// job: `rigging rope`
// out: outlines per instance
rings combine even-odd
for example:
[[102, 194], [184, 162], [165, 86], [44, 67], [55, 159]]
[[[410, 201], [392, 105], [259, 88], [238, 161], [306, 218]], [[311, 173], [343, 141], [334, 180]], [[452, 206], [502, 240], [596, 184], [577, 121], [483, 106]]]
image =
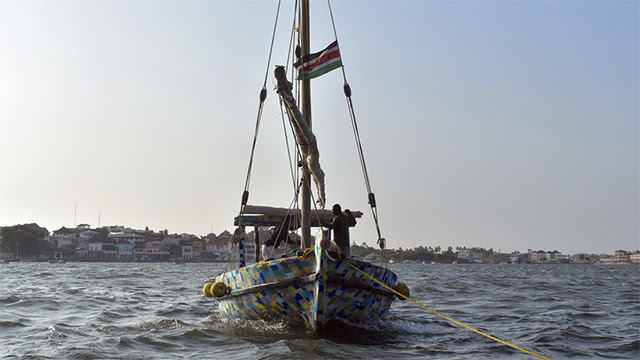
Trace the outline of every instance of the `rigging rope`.
[[295, 42], [295, 34], [297, 29], [296, 24], [296, 15], [298, 11], [298, 1], [295, 1], [294, 7], [294, 11], [293, 22], [290, 37], [288, 54], [287, 58], [287, 62], [285, 68], [289, 68], [289, 62], [291, 58], [292, 49]]
[[[267, 96], [266, 83], [267, 83], [270, 64], [273, 52], [276, 32], [281, 4], [281, 0], [279, 0], [275, 20], [268, 59], [263, 84], [259, 97], [260, 101], [259, 103], [257, 116], [249, 162], [241, 203], [238, 219], [238, 229], [233, 233], [239, 236], [232, 236], [231, 241], [235, 238], [236, 242], [240, 236], [239, 229], [244, 234], [244, 227], [242, 224], [244, 208], [247, 203], [249, 195], [249, 188], [255, 151], [262, 116], [264, 107], [264, 102]], [[235, 249], [236, 243], [232, 242], [232, 252], [235, 253]]]
[[[351, 97], [352, 93], [351, 88], [347, 81], [344, 65], [341, 66], [344, 83], [343, 88], [346, 98], [355, 139], [365, 183], [368, 195], [368, 202], [371, 208], [372, 213], [378, 237], [377, 242], [382, 251], [382, 258], [384, 263], [385, 257], [386, 240], [382, 237], [379, 223], [377, 207], [375, 195], [372, 191], [368, 172], [365, 160], [356, 119], [355, 111]], [[330, 15], [334, 33], [335, 39], [338, 42], [337, 32], [330, 2], [330, 0], [327, 0]]]
[[541, 359], [550, 360], [549, 358], [543, 356], [524, 349], [514, 345], [478, 330], [471, 327], [448, 317], [433, 310], [424, 305], [393, 289], [361, 270], [357, 267], [349, 262], [347, 259], [343, 261], [353, 268], [367, 277], [380, 285], [386, 289], [393, 292], [398, 296], [404, 298], [442, 318], [490, 339], [525, 353], [539, 358]]
[[[287, 157], [289, 162], [289, 166], [292, 180], [294, 189], [296, 188], [296, 182], [295, 168], [292, 162], [291, 151], [288, 137], [287, 130], [284, 113], [283, 108], [284, 105], [282, 99], [280, 99], [280, 114], [282, 119], [283, 129], [285, 140], [287, 151]], [[291, 127], [291, 122], [290, 125]], [[297, 151], [297, 146], [296, 149]]]
[[259, 129], [264, 106], [264, 101], [266, 100], [267, 94], [266, 85], [268, 77], [270, 64], [272, 56], [276, 32], [281, 4], [281, 0], [279, 0], [276, 15], [272, 36], [264, 80], [262, 88], [260, 92], [260, 101], [259, 105], [251, 152], [250, 157], [241, 204], [240, 211], [240, 224], [244, 208], [248, 200], [249, 193], [248, 189], [249, 189], [251, 175], [253, 162]]

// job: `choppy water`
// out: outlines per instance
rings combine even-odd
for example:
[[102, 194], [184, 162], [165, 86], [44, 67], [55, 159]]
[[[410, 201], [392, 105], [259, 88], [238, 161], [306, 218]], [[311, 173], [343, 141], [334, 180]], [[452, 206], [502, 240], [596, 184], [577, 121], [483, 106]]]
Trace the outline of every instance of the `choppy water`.
[[[252, 322], [222, 323], [215, 302], [200, 293], [205, 280], [223, 269], [225, 264], [109, 263], [12, 263], [0, 266], [0, 357], [23, 359], [177, 359], [181, 358], [246, 359], [528, 359], [534, 358], [450, 323], [408, 301], [394, 303], [387, 321], [353, 325], [326, 338], [317, 338], [303, 330], [289, 328], [278, 323]], [[405, 264], [391, 267], [410, 288], [413, 299], [449, 317], [508, 342], [552, 359], [640, 359], [640, 266], [552, 265], [485, 265]]]

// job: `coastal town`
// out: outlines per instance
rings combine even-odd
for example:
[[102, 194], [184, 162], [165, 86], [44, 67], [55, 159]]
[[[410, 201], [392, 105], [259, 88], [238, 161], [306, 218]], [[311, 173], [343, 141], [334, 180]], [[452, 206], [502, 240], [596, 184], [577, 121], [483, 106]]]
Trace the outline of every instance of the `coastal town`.
[[[123, 226], [104, 226], [93, 228], [87, 224], [80, 224], [71, 228], [63, 227], [52, 232], [36, 223], [0, 227], [0, 262], [19, 261], [46, 261], [55, 262], [78, 261], [151, 262], [224, 262], [233, 260], [232, 253], [234, 249], [230, 241], [231, 233], [225, 231], [217, 235], [211, 233], [205, 236], [198, 236], [190, 234], [169, 234], [168, 230], [155, 231], [148, 229], [134, 229]], [[459, 247], [443, 250], [439, 247], [426, 247], [422, 246], [412, 249], [388, 249], [384, 252], [365, 243], [359, 244], [352, 243], [352, 254], [368, 261], [383, 261], [393, 263], [516, 263], [531, 264], [548, 263], [571, 264], [640, 264], [640, 250], [615, 250], [610, 254], [563, 254], [555, 250], [549, 251], [528, 249], [524, 252], [501, 253], [492, 249]], [[244, 242], [246, 254], [255, 254], [255, 233], [249, 232]], [[269, 235], [269, 228], [259, 234], [260, 240]]]

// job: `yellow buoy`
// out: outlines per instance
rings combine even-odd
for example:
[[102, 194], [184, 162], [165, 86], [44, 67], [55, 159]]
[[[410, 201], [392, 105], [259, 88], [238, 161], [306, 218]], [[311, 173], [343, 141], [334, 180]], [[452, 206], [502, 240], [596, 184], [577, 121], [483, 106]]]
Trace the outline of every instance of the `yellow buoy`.
[[211, 286], [210, 291], [215, 297], [220, 297], [224, 296], [227, 292], [228, 289], [226, 284], [222, 282], [216, 282]]
[[211, 287], [214, 285], [211, 283], [206, 283], [203, 289], [203, 294], [207, 297], [213, 297], [213, 294], [211, 292]]
[[397, 294], [395, 295], [401, 300], [405, 300], [410, 297], [410, 291], [407, 285], [403, 283], [397, 283], [397, 284], [394, 289], [396, 291], [405, 296], [401, 296]]

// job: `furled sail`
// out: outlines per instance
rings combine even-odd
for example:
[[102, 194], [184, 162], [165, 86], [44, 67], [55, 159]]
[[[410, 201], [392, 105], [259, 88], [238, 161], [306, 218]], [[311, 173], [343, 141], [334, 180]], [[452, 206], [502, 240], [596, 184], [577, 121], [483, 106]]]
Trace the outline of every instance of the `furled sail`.
[[286, 73], [284, 67], [278, 66], [275, 71], [275, 75], [278, 82], [278, 87], [277, 91], [283, 100], [287, 109], [287, 113], [292, 123], [296, 137], [297, 142], [300, 146], [305, 163], [315, 182], [318, 192], [318, 197], [317, 202], [320, 208], [324, 210], [325, 204], [325, 194], [324, 173], [320, 166], [319, 159], [319, 153], [315, 136], [306, 122], [296, 104], [296, 102], [291, 92], [292, 85], [286, 78]]

